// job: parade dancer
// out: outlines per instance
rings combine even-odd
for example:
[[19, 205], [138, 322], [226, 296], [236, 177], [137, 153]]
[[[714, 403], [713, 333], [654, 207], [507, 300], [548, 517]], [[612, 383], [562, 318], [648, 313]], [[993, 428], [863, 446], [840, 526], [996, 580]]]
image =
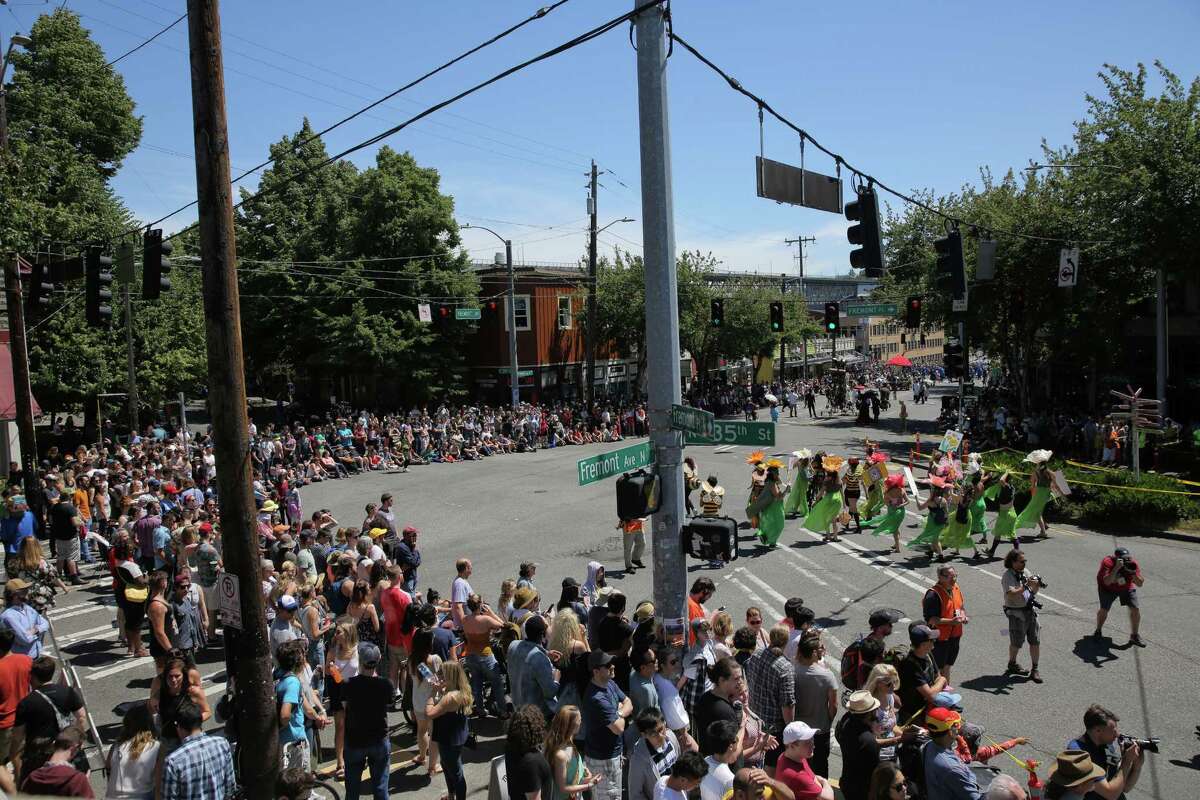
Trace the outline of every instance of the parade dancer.
[[803, 526], [811, 531], [821, 533], [823, 541], [840, 541], [837, 528], [838, 519], [843, 507], [843, 500], [838, 472], [843, 461], [839, 456], [825, 456], [822, 462], [822, 474], [820, 483], [819, 498], [805, 518]]
[[[710, 474], [706, 480], [700, 484], [700, 507], [702, 516], [710, 518], [720, 517], [724, 499], [725, 489], [718, 484], [718, 477], [714, 474]], [[720, 569], [724, 567], [725, 562], [719, 558], [709, 561], [710, 568]]]
[[994, 558], [997, 549], [1001, 541], [1011, 541], [1017, 548], [1015, 529], [1017, 516], [1013, 508], [1015, 493], [1009, 481], [1009, 474], [1006, 470], [993, 486], [997, 489], [996, 498], [998, 505], [998, 512], [993, 532], [993, 537], [989, 552], [989, 558]]
[[808, 514], [809, 509], [808, 498], [809, 480], [809, 463], [812, 453], [807, 448], [792, 452], [789, 465], [792, 481], [784, 506], [785, 517], [792, 518]]
[[957, 491], [953, 491], [948, 495], [949, 505], [948, 513], [949, 521], [946, 527], [938, 537], [943, 549], [950, 548], [956, 556], [961, 556], [961, 549], [969, 545], [973, 548], [973, 558], [980, 558], [980, 554], [971, 535], [970, 507], [974, 501], [974, 486], [965, 478]]
[[985, 493], [987, 474], [982, 470], [981, 457], [976, 453], [972, 453], [966, 469], [966, 476], [964, 480], [971, 486], [971, 494], [972, 500], [969, 507], [970, 523], [971, 536], [980, 535], [979, 544], [984, 545], [987, 541], [989, 530], [985, 515], [986, 511]]
[[945, 560], [939, 538], [948, 523], [947, 502], [945, 496], [947, 484], [944, 479], [938, 476], [932, 476], [930, 480], [930, 492], [927, 500], [918, 502], [918, 509], [925, 509], [929, 511], [924, 528], [918, 536], [907, 543], [910, 548], [917, 548], [928, 545], [937, 556], [939, 560]]
[[1016, 530], [1037, 527], [1039, 531], [1037, 539], [1048, 539], [1048, 528], [1043, 517], [1044, 508], [1050, 502], [1053, 479], [1049, 470], [1048, 462], [1052, 455], [1052, 450], [1038, 449], [1027, 455], [1024, 461], [1035, 465], [1030, 481], [1032, 495], [1029, 502], [1018, 516], [1015, 525]]
[[850, 456], [848, 463], [848, 468], [842, 480], [843, 486], [843, 496], [846, 510], [850, 518], [854, 520], [857, 534], [862, 532], [862, 525], [858, 507], [859, 500], [861, 496], [861, 488], [863, 476], [863, 469], [857, 456]]
[[759, 524], [757, 535], [761, 543], [770, 548], [775, 548], [785, 525], [784, 504], [786, 489], [780, 478], [779, 472], [784, 463], [775, 458], [765, 462], [766, 476], [759, 503], [767, 503], [758, 514]]
[[903, 522], [906, 514], [905, 508], [908, 502], [908, 497], [903, 487], [904, 478], [902, 474], [897, 473], [886, 478], [880, 485], [884, 487], [883, 496], [883, 501], [886, 506], [886, 512], [869, 520], [864, 524], [872, 528], [872, 534], [877, 536], [886, 533], [891, 533], [894, 541], [892, 552], [897, 554], [901, 550], [900, 546], [899, 529]]
[[866, 505], [863, 510], [863, 515], [869, 518], [873, 517], [883, 504], [884, 500], [886, 469], [887, 456], [882, 453], [873, 451], [873, 447], [868, 447], [867, 465], [864, 480], [867, 485]]
[[746, 462], [752, 466], [750, 492], [747, 500], [745, 513], [752, 528], [758, 528], [758, 518], [751, 510], [755, 505], [758, 498], [762, 491], [766, 475], [764, 463], [765, 455], [764, 451], [754, 451], [747, 457]]

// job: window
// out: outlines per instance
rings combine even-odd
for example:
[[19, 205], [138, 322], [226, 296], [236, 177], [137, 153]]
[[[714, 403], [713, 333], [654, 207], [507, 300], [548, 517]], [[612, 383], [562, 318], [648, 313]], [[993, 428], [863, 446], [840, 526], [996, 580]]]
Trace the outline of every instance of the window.
[[[530, 295], [517, 295], [513, 296], [514, 306], [515, 327], [517, 331], [527, 331], [531, 329], [530, 320]], [[507, 331], [507, 314], [505, 328]]]
[[563, 330], [570, 330], [573, 326], [572, 303], [572, 299], [570, 295], [559, 295], [557, 298], [557, 321], [558, 329]]

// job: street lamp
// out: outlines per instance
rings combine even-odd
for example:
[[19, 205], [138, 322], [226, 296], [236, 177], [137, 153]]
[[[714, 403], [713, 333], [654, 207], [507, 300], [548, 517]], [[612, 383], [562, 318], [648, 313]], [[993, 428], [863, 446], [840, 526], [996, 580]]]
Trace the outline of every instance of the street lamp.
[[504, 243], [508, 283], [507, 298], [507, 317], [509, 356], [511, 375], [511, 405], [515, 409], [520, 405], [517, 345], [515, 317], [515, 285], [512, 258], [512, 242], [489, 228], [477, 225], [463, 224], [460, 229], [478, 229], [488, 232]]
[[3, 60], [0, 64], [0, 153], [7, 153], [8, 143], [7, 116], [5, 98], [6, 93], [4, 88], [7, 69], [13, 49], [17, 47], [28, 48], [32, 46], [33, 42], [31, 38], [16, 33], [11, 37]]
[[589, 236], [588, 291], [587, 298], [587, 325], [585, 333], [585, 356], [584, 397], [588, 410], [592, 408], [595, 398], [595, 376], [596, 332], [598, 311], [597, 306], [597, 287], [598, 273], [597, 248], [598, 234], [615, 224], [636, 221], [632, 218], [624, 217], [613, 221], [599, 229], [594, 229], [596, 216], [594, 203], [589, 202], [592, 230]]

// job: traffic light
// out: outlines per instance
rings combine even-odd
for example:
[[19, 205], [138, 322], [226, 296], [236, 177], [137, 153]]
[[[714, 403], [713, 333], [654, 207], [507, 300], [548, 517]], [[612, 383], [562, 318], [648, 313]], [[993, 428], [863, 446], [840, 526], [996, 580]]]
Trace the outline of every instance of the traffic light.
[[489, 315], [493, 314], [498, 311], [499, 306], [498, 302], [495, 300], [491, 300], [486, 303], [486, 308]]
[[708, 561], [721, 560], [728, 562], [738, 559], [738, 522], [730, 517], [695, 517], [682, 527], [681, 532], [684, 551], [691, 557]]
[[783, 306], [782, 302], [778, 301], [770, 302], [770, 328], [772, 333], [781, 333], [784, 327]]
[[618, 513], [618, 519], [629, 520], [640, 518], [655, 513], [659, 507], [661, 495], [660, 483], [656, 473], [645, 470], [637, 470], [636, 472], [623, 474], [616, 482], [616, 490]]
[[440, 305], [438, 308], [438, 313], [440, 318], [444, 321], [448, 320], [450, 313], [450, 307], [447, 305]]
[[861, 246], [851, 251], [849, 260], [852, 267], [866, 270], [866, 277], [879, 278], [883, 277], [884, 267], [877, 197], [871, 185], [857, 188], [857, 199], [847, 204], [844, 211], [847, 219], [859, 223], [848, 227], [847, 238], [849, 243]]
[[163, 241], [162, 229], [156, 229], [145, 232], [143, 244], [143, 265], [142, 300], [154, 300], [159, 298], [162, 292], [170, 290], [172, 284], [166, 274], [170, 272], [172, 265], [167, 257], [172, 253], [173, 245], [168, 241]]
[[943, 364], [948, 378], [957, 378], [964, 373], [964, 349], [962, 344], [958, 343], [948, 343], [944, 345]]
[[110, 255], [102, 254], [100, 247], [90, 247], [87, 252], [85, 266], [86, 321], [89, 325], [95, 327], [106, 327], [111, 323], [112, 313], [111, 302], [112, 296], [111, 285], [113, 280], [112, 269], [113, 260]]
[[949, 232], [946, 238], [933, 241], [937, 256], [934, 283], [939, 289], [950, 294], [952, 298], [965, 298], [967, 290], [961, 235], [957, 228]]
[[723, 327], [724, 323], [724, 306], [723, 299], [712, 299], [711, 303], [710, 318], [712, 327], [717, 328]]
[[55, 287], [51, 278], [51, 269], [49, 263], [37, 262], [32, 265], [27, 302], [28, 312], [32, 315], [44, 311], [49, 305], [51, 301], [51, 295]]
[[909, 329], [915, 329], [921, 326], [922, 298], [914, 296], [908, 298], [906, 305], [905, 327]]
[[829, 302], [824, 304], [824, 332], [829, 335], [837, 335], [840, 331], [840, 310], [839, 303], [835, 302]]

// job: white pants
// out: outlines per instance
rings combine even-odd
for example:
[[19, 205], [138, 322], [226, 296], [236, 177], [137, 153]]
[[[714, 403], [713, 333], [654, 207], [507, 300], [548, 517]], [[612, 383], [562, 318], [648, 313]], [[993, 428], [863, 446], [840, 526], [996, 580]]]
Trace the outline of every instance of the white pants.
[[624, 561], [626, 569], [631, 568], [633, 560], [641, 561], [645, 550], [646, 542], [644, 531], [638, 531], [631, 533], [622, 533], [624, 557]]

